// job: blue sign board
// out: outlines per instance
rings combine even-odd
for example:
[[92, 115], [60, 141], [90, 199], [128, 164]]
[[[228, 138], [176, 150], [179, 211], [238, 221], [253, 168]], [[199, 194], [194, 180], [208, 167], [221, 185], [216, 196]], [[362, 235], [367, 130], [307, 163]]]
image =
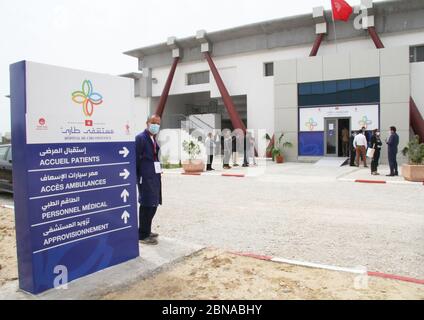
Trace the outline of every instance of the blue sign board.
[[21, 289], [36, 294], [139, 256], [137, 224], [137, 207], [135, 161], [135, 147], [132, 120], [133, 88], [131, 80], [33, 63], [24, 61], [11, 65], [11, 98], [13, 174], [19, 279]]

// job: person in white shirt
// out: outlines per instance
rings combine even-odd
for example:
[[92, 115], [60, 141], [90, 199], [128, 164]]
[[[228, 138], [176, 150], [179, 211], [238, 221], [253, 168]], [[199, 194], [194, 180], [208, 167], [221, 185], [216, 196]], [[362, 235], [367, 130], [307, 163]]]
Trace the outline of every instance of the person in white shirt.
[[362, 158], [364, 163], [364, 167], [367, 168], [366, 155], [366, 153], [368, 145], [367, 139], [364, 134], [362, 130], [357, 132], [359, 133], [355, 136], [355, 138], [353, 142], [353, 147], [355, 148], [356, 152], [356, 166], [359, 168], [361, 156]]
[[213, 135], [210, 131], [205, 141], [205, 145], [207, 157], [208, 157], [207, 162], [207, 171], [214, 171], [214, 169], [212, 167], [213, 160], [216, 148], [216, 146]]

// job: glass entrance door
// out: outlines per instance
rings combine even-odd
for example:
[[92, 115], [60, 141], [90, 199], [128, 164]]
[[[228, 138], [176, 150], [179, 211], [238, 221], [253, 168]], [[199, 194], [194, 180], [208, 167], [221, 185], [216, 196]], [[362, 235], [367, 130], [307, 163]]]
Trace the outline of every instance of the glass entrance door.
[[337, 119], [325, 119], [325, 155], [328, 156], [332, 156], [337, 157], [338, 155], [338, 124]]

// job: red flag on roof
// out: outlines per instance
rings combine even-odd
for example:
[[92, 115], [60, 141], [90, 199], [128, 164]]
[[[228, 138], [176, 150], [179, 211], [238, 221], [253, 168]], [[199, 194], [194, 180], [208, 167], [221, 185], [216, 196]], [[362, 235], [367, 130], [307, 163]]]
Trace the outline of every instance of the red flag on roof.
[[334, 20], [338, 20], [347, 21], [349, 20], [350, 16], [353, 12], [353, 9], [346, 1], [342, 0], [331, 0], [332, 4], [332, 8]]

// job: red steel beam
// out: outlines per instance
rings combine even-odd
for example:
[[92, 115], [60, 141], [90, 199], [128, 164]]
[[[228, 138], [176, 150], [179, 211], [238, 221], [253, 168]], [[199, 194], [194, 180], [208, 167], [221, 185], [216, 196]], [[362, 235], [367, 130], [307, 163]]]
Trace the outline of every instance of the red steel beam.
[[225, 106], [230, 117], [234, 129], [241, 129], [246, 134], [246, 128], [238, 113], [230, 95], [217, 69], [211, 57], [209, 52], [205, 52], [204, 55], [208, 63], [217, 85], [223, 100]]
[[420, 137], [420, 142], [424, 142], [424, 120], [413, 98], [411, 96], [410, 101], [410, 122], [411, 126], [416, 134]]
[[176, 58], [175, 57], [169, 74], [164, 88], [161, 96], [156, 110], [155, 115], [162, 117], [165, 109], [166, 104], [169, 94], [172, 83], [178, 63], [180, 59], [181, 58]]
[[[414, 132], [420, 137], [420, 141], [423, 142], [424, 140], [424, 120], [413, 98], [411, 96], [410, 98], [410, 124]], [[384, 48], [384, 45], [375, 29], [375, 27], [369, 27], [368, 30], [369, 34], [373, 41], [376, 47], [376, 48], [380, 49]]]
[[368, 30], [368, 32], [374, 43], [377, 49], [381, 49], [384, 48], [384, 45], [381, 40], [375, 29], [375, 27], [369, 27]]
[[323, 38], [324, 38], [324, 34], [317, 34], [313, 47], [310, 53], [310, 57], [312, 57], [316, 56], [321, 45]]

